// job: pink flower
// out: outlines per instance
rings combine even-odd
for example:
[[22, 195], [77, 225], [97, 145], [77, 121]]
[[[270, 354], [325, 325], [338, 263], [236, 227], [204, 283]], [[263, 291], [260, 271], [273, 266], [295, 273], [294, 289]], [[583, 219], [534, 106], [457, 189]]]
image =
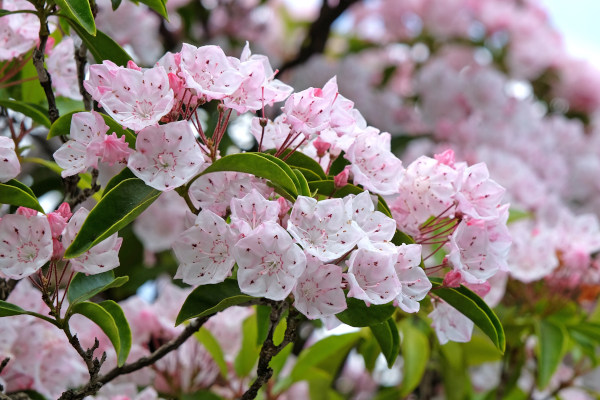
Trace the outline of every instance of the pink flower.
[[391, 138], [388, 133], [379, 134], [369, 131], [358, 136], [355, 141], [349, 148], [344, 157], [350, 161], [354, 184], [361, 184], [365, 189], [381, 195], [388, 195], [395, 194], [399, 191], [400, 181], [404, 173], [401, 161], [394, 155], [390, 152], [390, 142]]
[[342, 199], [329, 199], [318, 202], [313, 198], [302, 196], [298, 196], [292, 210], [287, 229], [290, 233], [306, 251], [323, 261], [328, 262], [343, 256], [348, 252], [364, 237], [364, 233], [353, 220]]
[[474, 325], [472, 321], [457, 310], [445, 302], [440, 301], [438, 302], [434, 302], [434, 310], [428, 315], [432, 320], [432, 326], [435, 330], [440, 344], [445, 344], [450, 341], [457, 342], [469, 342], [471, 339], [472, 332]]
[[282, 108], [284, 116], [284, 122], [290, 125], [293, 131], [303, 134], [308, 137], [328, 127], [331, 108], [337, 94], [337, 85], [333, 77], [322, 89], [312, 87], [300, 92], [292, 94], [287, 100]]
[[403, 311], [410, 313], [414, 313], [419, 311], [420, 307], [419, 301], [423, 299], [428, 294], [432, 287], [432, 285], [427, 276], [424, 270], [420, 267], [422, 250], [421, 245], [413, 244], [403, 244], [397, 247], [398, 252], [398, 256], [394, 267], [401, 285], [401, 292], [395, 300], [395, 305], [399, 306]]
[[493, 180], [489, 178], [489, 173], [487, 167], [483, 162], [467, 167], [463, 173], [462, 184], [458, 192], [455, 197], [458, 202], [457, 210], [467, 215], [468, 217], [478, 219], [492, 219], [498, 217], [498, 208], [505, 191], [505, 189]]
[[117, 73], [121, 68], [111, 61], [106, 59], [102, 64], [94, 64], [89, 67], [89, 77], [84, 82], [84, 87], [94, 100], [99, 101], [103, 95], [112, 90], [112, 85]]
[[324, 264], [315, 257], [311, 255], [307, 255], [307, 267], [303, 274], [299, 277], [293, 292], [295, 301], [294, 306], [309, 319], [315, 319], [334, 315], [346, 309], [347, 307], [344, 293], [341, 287], [342, 281], [342, 270], [339, 266], [331, 264]]
[[12, 279], [19, 279], [29, 276], [41, 268], [51, 257], [53, 252], [52, 235], [50, 225], [46, 216], [31, 216], [10, 214], [0, 218], [0, 273]]
[[185, 80], [185, 86], [193, 91], [201, 100], [208, 101], [215, 99], [222, 99], [227, 96], [233, 94], [239, 87], [244, 79], [243, 75], [239, 73], [220, 47], [211, 45], [197, 48], [188, 44], [182, 44], [180, 70], [179, 76]]
[[[115, 233], [93, 247], [80, 256], [70, 259], [70, 263], [73, 270], [93, 275], [105, 272], [113, 269], [120, 265], [118, 254], [123, 239]], [[89, 213], [86, 208], [80, 208], [71, 218], [68, 223], [63, 234], [62, 242], [66, 248], [71, 244], [81, 228]]]
[[247, 236], [249, 234], [261, 224], [268, 221], [277, 222], [280, 210], [279, 201], [270, 201], [265, 199], [255, 188], [251, 192], [242, 198], [232, 198], [231, 203], [231, 226], [243, 236]]
[[295, 244], [290, 236], [279, 224], [272, 222], [265, 222], [246, 237], [238, 241], [233, 250], [234, 257], [238, 265], [238, 281], [241, 291], [247, 294], [258, 297], [264, 297], [274, 300], [282, 300], [287, 297], [306, 268], [306, 257], [300, 248]]
[[391, 241], [396, 231], [396, 222], [379, 211], [375, 211], [373, 201], [369, 192], [365, 191], [356, 196], [352, 195], [346, 196], [344, 200], [352, 218], [365, 234], [368, 239], [373, 242], [386, 242]]
[[200, 171], [204, 164], [204, 158], [199, 145], [187, 121], [179, 121], [163, 125], [148, 127], [139, 132], [136, 142], [136, 151], [129, 159], [128, 166], [136, 176], [143, 180], [148, 185], [161, 191], [171, 190], [184, 184]]
[[74, 57], [74, 46], [73, 39], [67, 36], [63, 38], [59, 44], [53, 48], [46, 60], [47, 68], [52, 77], [52, 85], [55, 89], [57, 95], [66, 97], [77, 100], [82, 100], [77, 79], [77, 66]]
[[52, 235], [53, 245], [53, 253], [52, 258], [56, 260], [60, 260], [64, 251], [64, 248], [60, 239], [61, 236], [64, 230], [67, 225], [67, 221], [71, 218], [72, 214], [70, 211], [70, 207], [68, 203], [65, 202], [61, 204], [58, 210], [51, 213], [47, 214], [47, 218], [50, 225]]
[[370, 247], [360, 247], [352, 253], [347, 263], [349, 268], [347, 274], [350, 290], [347, 296], [363, 300], [367, 305], [374, 304], [385, 304], [390, 302], [400, 294], [401, 288], [401, 284], [398, 278], [394, 267], [398, 254], [394, 246], [390, 244], [384, 251]]
[[6, 182], [16, 177], [20, 173], [21, 169], [19, 161], [17, 155], [15, 151], [15, 145], [13, 140], [7, 137], [0, 136], [0, 182]]
[[88, 146], [86, 150], [87, 156], [96, 163], [91, 165], [95, 168], [97, 168], [98, 157], [100, 157], [100, 161], [105, 162], [111, 165], [128, 159], [129, 155], [134, 151], [129, 148], [124, 136], [118, 137], [114, 132], [110, 135], [100, 135], [97, 139], [92, 141]]
[[232, 254], [232, 249], [237, 239], [230, 227], [221, 217], [208, 210], [202, 210], [197, 216], [194, 226], [181, 233], [179, 237], [173, 244], [173, 249], [180, 263], [175, 278], [181, 279], [186, 283], [192, 285], [202, 285], [223, 282], [231, 273], [235, 260]]
[[[2, 16], [2, 24], [0, 24], [0, 61], [13, 59], [25, 53], [34, 47], [37, 43], [39, 39], [39, 20], [36, 15], [29, 13], [18, 13], [9, 15]], [[26, 10], [35, 11], [34, 5], [24, 0], [4, 0], [2, 4], [2, 8], [9, 11]]]
[[[169, 85], [169, 80], [164, 68], [159, 66], [143, 71], [138, 71], [134, 69], [119, 68], [115, 70], [108, 69], [108, 75], [103, 67], [98, 72], [90, 67], [90, 78], [84, 82], [89, 84], [85, 88], [93, 95], [99, 96], [94, 98], [112, 118], [124, 126], [138, 132], [147, 127], [156, 125], [161, 118], [171, 111], [174, 103], [174, 94]], [[99, 83], [107, 86], [95, 86]]]

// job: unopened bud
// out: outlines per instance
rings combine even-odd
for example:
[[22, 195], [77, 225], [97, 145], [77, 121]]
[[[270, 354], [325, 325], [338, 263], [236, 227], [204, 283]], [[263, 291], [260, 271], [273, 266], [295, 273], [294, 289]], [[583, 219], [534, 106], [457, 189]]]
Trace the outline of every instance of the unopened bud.
[[342, 171], [334, 177], [334, 183], [336, 188], [345, 187], [348, 183], [349, 176], [350, 172], [350, 167], [346, 166], [343, 171]]

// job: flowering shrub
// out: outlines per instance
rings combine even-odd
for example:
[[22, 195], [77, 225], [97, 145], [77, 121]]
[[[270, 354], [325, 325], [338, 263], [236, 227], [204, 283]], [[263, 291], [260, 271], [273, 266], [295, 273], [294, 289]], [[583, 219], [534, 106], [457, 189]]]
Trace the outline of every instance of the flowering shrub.
[[[497, 155], [514, 145], [493, 134], [482, 150], [473, 144], [486, 117], [511, 126], [522, 120], [512, 98], [486, 90], [506, 78], [481, 66], [459, 72], [457, 65], [471, 55], [449, 43], [447, 53], [418, 67], [410, 124], [399, 125], [415, 136], [432, 130], [435, 141], [410, 141], [404, 162], [394, 153], [396, 136], [370, 125], [352, 100], [339, 93], [344, 74], [298, 92], [282, 81], [266, 55], [253, 54], [247, 41], [239, 58], [226, 54], [227, 46], [186, 44], [154, 61], [152, 37], [136, 38], [117, 22], [139, 19], [141, 26], [160, 24], [168, 38], [185, 24], [186, 12], [172, 13], [180, 4], [140, 0], [148, 9], [125, 2], [35, 1], [3, 0], [0, 21], [7, 38], [2, 45], [1, 112], [6, 136], [0, 136], [0, 279], [0, 398], [19, 395], [66, 399], [101, 398], [339, 398], [428, 396], [443, 390], [448, 398], [477, 398], [527, 395], [537, 389], [560, 395], [595, 363], [598, 325], [573, 303], [558, 305], [585, 284], [596, 285], [592, 256], [600, 247], [596, 216], [572, 214], [561, 186], [538, 188], [534, 174], [552, 174], [537, 166], [527, 166], [533, 187], [526, 189], [497, 170], [507, 164]], [[421, 18], [424, 36], [439, 40], [469, 35], [461, 2], [438, 15], [432, 2], [407, 11], [382, 1], [375, 6], [350, 8], [356, 26], [387, 9]], [[226, 28], [257, 17], [226, 12], [233, 5], [215, 4], [203, 28], [236, 36]], [[534, 79], [551, 61], [531, 60], [513, 48], [507, 60], [515, 77]], [[498, 317], [492, 309], [502, 296], [508, 276], [526, 283], [545, 278], [548, 286], [566, 292], [544, 297], [542, 286], [514, 286], [519, 293], [507, 295]], [[518, 153], [514, 168], [547, 158], [550, 140]], [[509, 304], [526, 298], [536, 310], [534, 323], [521, 321]], [[374, 41], [416, 40], [418, 33], [390, 29]], [[398, 369], [403, 362], [402, 379], [373, 381], [367, 372]], [[476, 379], [502, 369], [500, 387]], [[342, 326], [349, 332], [322, 338], [322, 332]], [[235, 129], [254, 144], [235, 146]], [[480, 84], [464, 95], [467, 73]], [[258, 25], [248, 24], [245, 33], [260, 41]], [[409, 108], [388, 108], [382, 111], [405, 116]], [[565, 163], [576, 155], [572, 149], [560, 153]], [[117, 41], [136, 54], [139, 67]], [[533, 113], [533, 104], [519, 104], [521, 111]], [[291, 80], [301, 80], [301, 70], [293, 70]], [[48, 206], [52, 192], [62, 199]], [[175, 15], [169, 26], [159, 19]], [[340, 12], [352, 2], [339, 2]], [[406, 94], [391, 84], [396, 96]], [[327, 2], [321, 11], [336, 9]], [[466, 365], [473, 375], [467, 384]], [[25, 30], [22, 18], [32, 19]], [[96, 63], [88, 64], [88, 50]]]

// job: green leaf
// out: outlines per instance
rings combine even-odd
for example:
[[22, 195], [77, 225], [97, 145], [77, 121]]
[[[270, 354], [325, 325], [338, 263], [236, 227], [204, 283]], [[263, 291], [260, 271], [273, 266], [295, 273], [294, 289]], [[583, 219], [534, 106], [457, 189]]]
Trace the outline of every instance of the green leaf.
[[2, 9], [0, 9], [0, 17], [14, 13], [14, 11], [10, 11]]
[[84, 302], [73, 305], [70, 309], [70, 314], [80, 314], [86, 317], [98, 325], [110, 340], [115, 349], [116, 353], [120, 355], [121, 351], [120, 333], [115, 320], [107, 310], [98, 304], [90, 302]]
[[28, 312], [20, 307], [14, 304], [4, 301], [0, 300], [0, 317], [5, 317], [10, 316], [27, 314]]
[[84, 29], [89, 35], [96, 36], [96, 28], [93, 15], [90, 6], [89, 1], [85, 0], [55, 0], [57, 5], [70, 16], [74, 18], [78, 25]]
[[549, 320], [541, 320], [538, 326], [538, 344], [537, 348], [538, 370], [537, 382], [540, 389], [544, 389], [549, 384], [550, 380], [557, 369], [562, 359], [567, 342], [565, 328]]
[[147, 208], [162, 192], [148, 186], [141, 180], [137, 178], [131, 178], [123, 181], [103, 196], [100, 201], [90, 212], [77, 235], [65, 252], [65, 258], [71, 258], [79, 256], [114, 233], [125, 227]]
[[136, 178], [129, 168], [125, 167], [124, 169], [112, 178], [111, 179], [106, 185], [103, 192], [103, 196], [107, 194], [108, 193], [119, 184], [125, 180], [129, 179]]
[[219, 343], [208, 329], [202, 327], [199, 331], [194, 334], [196, 338], [204, 347], [211, 355], [213, 359], [219, 368], [221, 375], [226, 380], [228, 376], [228, 369], [227, 364], [225, 360], [223, 351]]
[[392, 368], [393, 365], [398, 355], [400, 346], [399, 331], [393, 318], [389, 318], [389, 319], [379, 324], [373, 325], [369, 327], [379, 344], [382, 353], [385, 357], [387, 362], [388, 368]]
[[267, 339], [270, 322], [270, 318], [271, 308], [272, 307], [263, 305], [257, 305], [256, 308], [257, 330], [257, 345], [261, 345]]
[[430, 347], [428, 338], [421, 330], [416, 327], [408, 319], [403, 321], [400, 327], [402, 334], [402, 340], [401, 349], [404, 362], [403, 375], [403, 379], [401, 389], [401, 394], [398, 398], [403, 398], [412, 392], [420, 383], [424, 374], [429, 359]]
[[[131, 130], [125, 129], [108, 115], [100, 113], [106, 123], [109, 127], [109, 130], [105, 133], [110, 135], [114, 131], [118, 137], [124, 136], [130, 148], [135, 149], [136, 136]], [[51, 126], [47, 136], [47, 139], [57, 136], [68, 135], [70, 132], [71, 123], [73, 115], [79, 112], [86, 112], [84, 111], [74, 111], [67, 114], [63, 115], [57, 120]]]
[[[320, 180], [326, 180], [327, 176], [320, 165], [320, 164], [310, 157], [298, 151], [293, 152], [291, 155], [288, 154], [292, 151], [288, 149], [283, 154], [284, 162], [293, 168], [296, 168], [302, 171], [303, 169], [308, 170], [320, 178]], [[267, 152], [271, 154], [276, 150], [271, 150]]]
[[[205, 170], [201, 175], [213, 172], [222, 171], [232, 171], [248, 173], [263, 178], [267, 179], [280, 186], [293, 195], [296, 196], [298, 193], [293, 179], [275, 162], [265, 157], [265, 155], [258, 155], [258, 153], [239, 153], [237, 154], [228, 155], [217, 160]], [[292, 174], [296, 180], [296, 175]]]
[[391, 303], [383, 305], [371, 305], [367, 307], [364, 301], [353, 298], [347, 298], [347, 304], [348, 308], [342, 312], [337, 314], [336, 317], [342, 322], [348, 325], [356, 327], [363, 327], [375, 325], [383, 322], [392, 316], [396, 309]]
[[120, 343], [120, 347], [118, 352], [117, 363], [119, 367], [125, 364], [131, 348], [132, 342], [132, 335], [130, 327], [122, 308], [115, 302], [111, 300], [107, 300], [98, 304], [102, 307], [111, 315], [114, 320], [118, 330]]
[[503, 328], [497, 316], [481, 298], [470, 290], [463, 286], [456, 288], [450, 288], [442, 287], [442, 278], [430, 278], [433, 286], [432, 293], [438, 296], [474, 322], [492, 341], [497, 348], [503, 353], [505, 349], [505, 337]]
[[252, 371], [258, 359], [260, 351], [260, 345], [257, 345], [257, 320], [252, 315], [243, 322], [242, 329], [243, 334], [241, 347], [239, 352], [234, 361], [234, 369], [237, 376], [242, 378], [248, 376]]
[[116, 11], [120, 5], [122, 1], [123, 0], [111, 0], [111, 4], [113, 11]]
[[44, 113], [34, 104], [21, 101], [13, 100], [2, 99], [0, 102], [0, 107], [7, 108], [21, 113], [30, 118], [35, 122], [50, 129], [51, 123], [47, 115]]
[[[321, 194], [328, 197], [332, 196], [338, 198], [342, 198], [350, 194], [358, 195], [364, 191], [364, 190], [352, 184], [348, 184], [336, 190], [335, 185], [333, 180], [322, 180], [318, 181], [309, 181], [309, 188], [313, 193], [316, 189]], [[378, 195], [378, 199], [377, 210], [385, 214], [386, 216], [391, 217], [389, 210], [389, 208], [382, 197]]]
[[12, 179], [5, 183], [0, 183], [0, 203], [30, 208], [44, 213], [44, 211], [30, 188], [16, 180]]
[[600, 323], [582, 322], [576, 325], [568, 327], [569, 331], [573, 331], [585, 336], [595, 342], [597, 345], [600, 344]]
[[231, 306], [242, 304], [251, 301], [253, 297], [242, 294], [235, 279], [226, 279], [223, 283], [198, 286], [186, 299], [176, 319], [176, 326], [187, 320], [217, 313]]
[[311, 196], [311, 192], [306, 179], [304, 175], [297, 169], [293, 169], [293, 172], [296, 176], [299, 182], [299, 186], [298, 191], [299, 195], [306, 196]]
[[487, 362], [494, 362], [502, 359], [502, 354], [484, 335], [478, 334], [474, 334], [469, 342], [462, 344], [464, 351], [466, 361], [469, 366], [473, 366], [480, 365]]
[[168, 14], [165, 5], [166, 1], [164, 0], [140, 0], [138, 1], [144, 4], [145, 4], [156, 12], [168, 21]]
[[292, 170], [289, 165], [280, 159], [276, 157], [269, 154], [263, 153], [252, 153], [256, 155], [264, 158], [271, 161], [279, 166], [289, 178], [293, 181], [295, 189], [296, 189], [296, 193], [300, 193], [299, 192], [301, 185], [296, 175]]
[[445, 398], [448, 400], [464, 400], [468, 399], [467, 394], [470, 388], [470, 382], [467, 373], [467, 369], [462, 348], [459, 343], [454, 342], [450, 342], [440, 346], [441, 357], [440, 358], [441, 370], [444, 386]]
[[113, 270], [102, 273], [93, 275], [87, 275], [83, 273], [76, 273], [71, 282], [67, 291], [67, 298], [71, 306], [78, 303], [85, 301], [102, 292], [110, 288], [119, 287], [126, 283], [129, 278], [126, 276], [115, 278]]
[[88, 33], [81, 27], [70, 19], [69, 18], [69, 23], [80, 37], [93, 56], [97, 63], [101, 63], [105, 60], [109, 60], [120, 66], [125, 66], [128, 61], [132, 59], [130, 55], [124, 50], [111, 38], [99, 30], [95, 31], [97, 35], [93, 36]]
[[291, 383], [297, 381], [306, 379], [308, 374], [312, 368], [317, 366], [328, 359], [338, 357], [343, 359], [353, 346], [354, 347], [361, 338], [361, 332], [354, 332], [346, 334], [329, 336], [319, 341], [301, 352], [294, 367], [290, 373]]

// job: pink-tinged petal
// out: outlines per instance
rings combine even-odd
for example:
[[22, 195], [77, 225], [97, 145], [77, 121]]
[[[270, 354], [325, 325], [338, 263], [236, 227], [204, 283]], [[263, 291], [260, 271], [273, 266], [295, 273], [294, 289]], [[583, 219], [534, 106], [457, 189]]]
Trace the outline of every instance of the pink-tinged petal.
[[396, 231], [396, 221], [382, 213], [374, 210], [374, 205], [369, 192], [365, 191], [356, 196], [350, 195], [344, 198], [344, 199], [353, 219], [364, 232], [370, 241], [377, 242], [382, 242], [391, 241]]
[[313, 319], [322, 318], [334, 315], [346, 309], [347, 305], [343, 291], [341, 287], [342, 283], [342, 270], [339, 266], [331, 264], [324, 264], [314, 256], [307, 255], [307, 267], [303, 274], [299, 277], [293, 292], [295, 301], [294, 306], [309, 319]]
[[54, 159], [59, 167], [63, 169], [61, 175], [63, 178], [77, 174], [85, 171], [90, 163], [86, 153], [87, 145], [73, 140], [69, 140], [60, 147], [53, 155]]
[[90, 94], [94, 100], [99, 101], [106, 92], [111, 90], [112, 84], [117, 72], [121, 68], [112, 62], [113, 61], [106, 60], [101, 64], [95, 64], [90, 66], [89, 71], [89, 78], [84, 81], [84, 87]]
[[128, 166], [136, 176], [143, 180], [148, 185], [159, 190], [171, 190], [184, 184], [196, 175], [204, 165], [204, 158], [201, 150], [187, 121], [179, 121], [164, 125], [147, 127], [139, 133], [136, 142], [136, 151], [129, 157]]
[[435, 330], [440, 344], [445, 344], [450, 341], [457, 342], [469, 342], [471, 339], [472, 332], [474, 325], [472, 321], [457, 310], [455, 308], [444, 302], [434, 302], [434, 310], [428, 315], [432, 320], [432, 326]]
[[368, 304], [385, 304], [393, 300], [401, 292], [401, 284], [398, 279], [394, 266], [395, 261], [397, 258], [397, 252], [391, 251], [382, 251], [372, 248], [360, 248], [360, 247], [352, 253], [347, 263], [349, 267], [347, 274], [347, 278], [350, 286], [350, 290], [348, 296], [363, 300]]
[[100, 161], [108, 163], [110, 165], [128, 160], [129, 155], [134, 151], [129, 148], [124, 136], [118, 137], [113, 131], [112, 135], [102, 135], [98, 137], [89, 144], [86, 151], [89, 159], [93, 159], [96, 163], [93, 167], [97, 167], [97, 161], [100, 157]]
[[351, 169], [354, 183], [362, 185], [365, 189], [381, 195], [392, 195], [398, 192], [404, 172], [401, 161], [390, 151], [389, 139], [389, 134], [380, 134], [369, 131], [358, 136], [354, 142], [348, 149], [344, 157], [351, 162]]
[[337, 259], [351, 250], [366, 235], [353, 220], [342, 199], [329, 199], [318, 202], [313, 198], [302, 196], [298, 196], [292, 210], [288, 225], [288, 231], [308, 253], [314, 255], [322, 261], [327, 262]]
[[252, 296], [264, 297], [274, 300], [283, 300], [289, 295], [297, 281], [306, 268], [306, 257], [300, 248], [295, 244], [290, 236], [279, 224], [272, 222], [266, 222], [250, 234], [237, 242], [233, 250], [234, 256], [238, 265], [238, 281], [241, 291]]
[[419, 301], [423, 299], [431, 289], [432, 285], [424, 271], [420, 266], [421, 260], [421, 245], [413, 244], [403, 244], [397, 247], [398, 255], [395, 265], [395, 269], [399, 280], [402, 286], [399, 296], [396, 298], [395, 303], [406, 312], [413, 313], [419, 311], [420, 307]]
[[249, 234], [261, 224], [268, 221], [277, 222], [280, 210], [279, 202], [275, 201], [270, 201], [264, 198], [255, 188], [251, 192], [242, 198], [232, 198], [231, 203], [231, 226], [241, 234], [245, 236]]
[[[70, 265], [74, 271], [82, 272], [88, 274], [99, 274], [113, 269], [120, 265], [118, 254], [120, 247], [122, 243], [122, 239], [115, 233], [93, 247], [80, 256], [70, 259]], [[81, 208], [73, 214], [66, 227], [62, 238], [62, 242], [65, 248], [71, 244], [81, 228], [89, 213], [86, 208]]]
[[45, 216], [29, 216], [12, 214], [4, 216], [0, 221], [0, 272], [11, 279], [19, 279], [29, 276], [41, 268], [51, 258], [53, 251], [52, 238], [50, 224]]
[[7, 137], [0, 136], [0, 182], [5, 182], [16, 177], [20, 173], [21, 169], [19, 161], [17, 155], [15, 151], [15, 146], [13, 140]]
[[195, 225], [183, 232], [173, 244], [173, 249], [180, 263], [175, 278], [181, 279], [186, 283], [192, 285], [202, 285], [223, 282], [231, 273], [235, 260], [232, 254], [232, 248], [237, 239], [227, 223], [219, 216], [208, 210], [202, 210], [196, 218]]
[[498, 215], [498, 211], [505, 189], [497, 183], [489, 178], [489, 173], [487, 167], [484, 163], [478, 163], [465, 169], [460, 191], [455, 195], [458, 202], [457, 210], [471, 218], [478, 219], [495, 219]]

